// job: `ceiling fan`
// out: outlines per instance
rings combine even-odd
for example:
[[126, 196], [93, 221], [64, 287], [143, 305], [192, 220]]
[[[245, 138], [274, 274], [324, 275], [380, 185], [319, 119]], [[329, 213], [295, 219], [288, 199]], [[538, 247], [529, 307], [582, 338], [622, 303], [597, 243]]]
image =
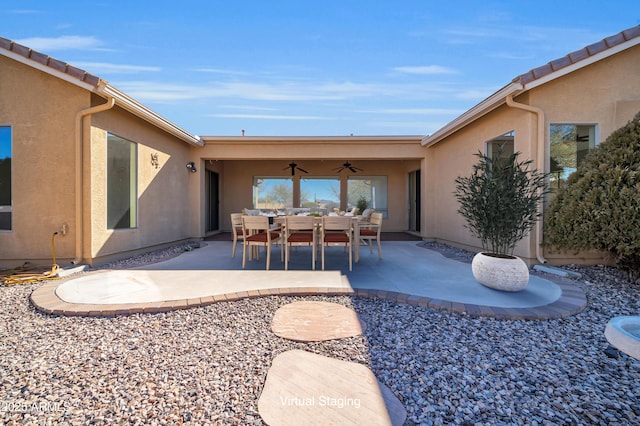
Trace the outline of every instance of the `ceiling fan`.
[[295, 171], [297, 170], [304, 173], [308, 173], [309, 172], [301, 168], [292, 160], [288, 167], [283, 168], [283, 170], [285, 170], [289, 168], [291, 169], [291, 176], [293, 176], [295, 175]]
[[343, 166], [334, 169], [332, 170], [337, 170], [338, 174], [339, 173], [345, 169], [347, 169], [354, 173], [356, 173], [359, 171], [363, 171], [363, 169], [353, 166], [349, 161], [345, 161], [342, 165]]

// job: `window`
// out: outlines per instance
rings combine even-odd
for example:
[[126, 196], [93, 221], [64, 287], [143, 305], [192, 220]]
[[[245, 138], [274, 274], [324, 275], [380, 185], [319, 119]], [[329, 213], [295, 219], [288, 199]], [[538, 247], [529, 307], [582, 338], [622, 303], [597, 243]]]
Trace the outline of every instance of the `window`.
[[550, 185], [552, 192], [564, 186], [569, 175], [575, 171], [589, 151], [595, 147], [595, 136], [596, 130], [595, 125], [553, 124], [550, 127]]
[[0, 230], [12, 230], [12, 136], [11, 127], [7, 126], [0, 126]]
[[318, 208], [330, 211], [334, 208], [340, 208], [340, 178], [301, 178], [300, 183], [300, 207]]
[[348, 208], [350, 209], [357, 206], [359, 199], [363, 197], [367, 202], [367, 207], [375, 209], [376, 212], [383, 213], [383, 217], [388, 218], [388, 191], [387, 176], [348, 176]]
[[490, 140], [486, 144], [486, 155], [491, 158], [494, 158], [499, 152], [502, 158], [507, 158], [514, 153], [514, 132], [512, 131]]
[[137, 224], [137, 144], [114, 135], [108, 133], [107, 139], [107, 229], [120, 229], [135, 228]]
[[277, 209], [293, 207], [293, 180], [290, 178], [253, 177], [253, 209]]

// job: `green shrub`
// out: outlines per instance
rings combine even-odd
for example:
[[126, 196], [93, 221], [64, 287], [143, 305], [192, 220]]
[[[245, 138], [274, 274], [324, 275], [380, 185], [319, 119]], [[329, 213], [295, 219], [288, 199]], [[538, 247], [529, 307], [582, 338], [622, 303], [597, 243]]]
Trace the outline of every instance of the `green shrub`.
[[619, 267], [636, 277], [640, 276], [640, 112], [628, 124], [612, 133], [607, 140], [591, 151], [573, 174], [569, 176], [566, 187], [559, 190], [556, 197], [552, 200], [545, 216], [545, 245], [551, 248], [578, 251], [594, 249], [610, 253], [615, 259]]
[[359, 209], [360, 214], [365, 211], [368, 205], [367, 199], [363, 196], [362, 196], [358, 199], [356, 207]]
[[480, 159], [473, 167], [473, 173], [468, 177], [456, 177], [456, 190], [454, 194], [460, 204], [459, 212], [467, 221], [466, 227], [481, 240], [483, 250], [502, 256], [511, 256], [517, 242], [528, 234], [540, 216], [539, 205], [547, 191], [546, 175], [535, 169], [530, 169], [531, 160], [519, 161], [519, 152], [509, 155], [503, 155], [502, 146], [493, 158], [479, 152], [475, 155]]

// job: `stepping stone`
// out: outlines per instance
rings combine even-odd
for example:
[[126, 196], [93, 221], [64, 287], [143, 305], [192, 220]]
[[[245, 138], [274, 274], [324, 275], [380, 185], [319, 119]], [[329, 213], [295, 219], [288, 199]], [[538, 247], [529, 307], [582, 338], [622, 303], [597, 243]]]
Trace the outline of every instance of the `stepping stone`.
[[320, 355], [300, 350], [293, 350], [282, 353], [275, 358], [268, 372], [264, 387], [258, 402], [258, 410], [263, 420], [269, 425], [331, 424], [336, 425], [356, 424], [371, 425], [402, 425], [406, 419], [406, 410], [389, 388], [379, 382], [371, 370], [362, 364], [338, 360]]
[[288, 304], [277, 310], [272, 321], [272, 331], [279, 336], [291, 340], [302, 342], [315, 342], [350, 337], [362, 334], [366, 328], [365, 323], [361, 321], [355, 311], [344, 306], [335, 303], [311, 301], [302, 301]]

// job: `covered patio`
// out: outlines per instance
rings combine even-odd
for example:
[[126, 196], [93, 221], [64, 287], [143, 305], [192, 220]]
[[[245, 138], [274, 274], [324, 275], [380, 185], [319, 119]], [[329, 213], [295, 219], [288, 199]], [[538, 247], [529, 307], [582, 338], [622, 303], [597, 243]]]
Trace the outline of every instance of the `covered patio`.
[[424, 167], [425, 149], [421, 144], [422, 136], [359, 136], [329, 137], [211, 137], [203, 136], [204, 147], [192, 150], [198, 172], [191, 175], [200, 182], [195, 185], [191, 196], [197, 212], [203, 212], [193, 220], [200, 225], [198, 235], [209, 236], [221, 231], [231, 231], [230, 214], [249, 209], [318, 208], [331, 211], [335, 207], [345, 212], [356, 206], [358, 199], [363, 196], [371, 207], [384, 214], [384, 230], [396, 232], [412, 231], [420, 235], [424, 228], [421, 206], [423, 198], [420, 181], [420, 172]]

